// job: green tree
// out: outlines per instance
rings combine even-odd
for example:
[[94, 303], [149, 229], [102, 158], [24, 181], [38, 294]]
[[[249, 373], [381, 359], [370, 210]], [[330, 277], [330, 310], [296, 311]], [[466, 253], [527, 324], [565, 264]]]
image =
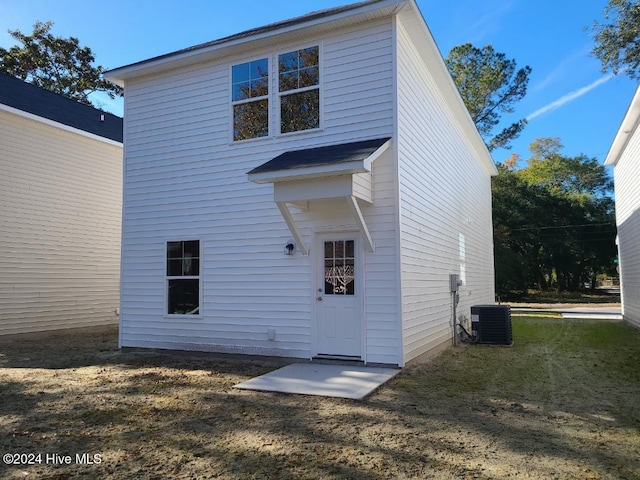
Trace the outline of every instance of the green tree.
[[563, 146], [558, 137], [555, 138], [539, 138], [530, 144], [529, 149], [532, 154], [528, 161], [527, 167], [520, 172], [522, 178], [530, 184], [534, 184], [544, 186], [554, 193], [558, 193], [566, 196], [575, 195], [582, 195], [592, 198], [611, 194], [613, 190], [613, 182], [607, 174], [604, 166], [595, 158], [588, 158], [585, 154], [574, 157], [569, 157], [559, 154]]
[[583, 155], [572, 157], [561, 155], [562, 144], [556, 137], [535, 140], [530, 146], [531, 155], [525, 168], [516, 171], [511, 160], [499, 165], [499, 175], [492, 181], [494, 234], [497, 291], [501, 293], [528, 288], [570, 290], [579, 290], [588, 282], [594, 288], [596, 275], [611, 270], [616, 253], [614, 206], [611, 197], [612, 183], [606, 171], [597, 160]]
[[604, 11], [604, 23], [595, 21], [592, 28], [596, 45], [591, 52], [602, 62], [602, 72], [611, 71], [615, 74], [622, 72], [634, 79], [640, 79], [640, 2], [636, 0], [610, 0]]
[[92, 104], [88, 96], [95, 92], [105, 92], [111, 99], [123, 94], [122, 88], [108, 82], [101, 77], [105, 70], [102, 66], [94, 66], [95, 58], [89, 47], [81, 47], [78, 39], [73, 37], [67, 38], [57, 37], [51, 34], [52, 22], [36, 22], [33, 27], [33, 32], [28, 35], [18, 30], [9, 30], [10, 35], [21, 44], [8, 49], [0, 48], [0, 71], [85, 104]]
[[493, 131], [500, 121], [502, 114], [514, 112], [513, 105], [525, 96], [531, 70], [528, 66], [518, 69], [515, 60], [506, 58], [505, 54], [496, 52], [490, 44], [480, 49], [468, 43], [453, 48], [445, 61], [451, 75], [472, 118], [490, 151], [496, 148], [509, 148], [511, 140], [517, 138], [527, 123], [526, 119], [521, 119], [494, 135]]

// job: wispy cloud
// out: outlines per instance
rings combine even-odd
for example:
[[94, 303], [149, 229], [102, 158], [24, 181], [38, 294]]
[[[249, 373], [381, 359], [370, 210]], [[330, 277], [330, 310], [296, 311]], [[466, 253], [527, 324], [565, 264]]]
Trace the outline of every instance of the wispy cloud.
[[536, 110], [527, 116], [527, 120], [530, 120], [550, 111], [555, 110], [572, 101], [586, 94], [601, 85], [609, 81], [615, 75], [610, 74], [599, 79], [584, 87], [569, 93], [554, 101]]
[[593, 45], [588, 44], [564, 57], [556, 66], [553, 70], [546, 75], [543, 79], [529, 88], [530, 93], [542, 90], [548, 86], [555, 83], [569, 75], [573, 75], [573, 70], [577, 62], [584, 62], [585, 57], [589, 55]]
[[461, 36], [461, 38], [469, 38], [472, 43], [480, 41], [501, 25], [500, 20], [502, 16], [512, 9], [516, 1], [509, 1], [501, 2], [499, 7], [483, 15], [475, 22], [469, 26]]

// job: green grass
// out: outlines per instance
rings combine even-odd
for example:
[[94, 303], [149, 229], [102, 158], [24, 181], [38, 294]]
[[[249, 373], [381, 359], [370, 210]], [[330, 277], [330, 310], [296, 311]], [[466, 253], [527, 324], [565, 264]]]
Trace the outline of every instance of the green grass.
[[488, 399], [500, 398], [507, 403], [530, 403], [546, 410], [562, 408], [574, 412], [597, 409], [606, 404], [613, 415], [630, 426], [640, 427], [640, 407], [631, 392], [640, 393], [640, 331], [620, 322], [568, 320], [528, 316], [513, 318], [513, 347], [505, 347], [476, 345], [450, 349], [434, 360], [432, 366], [423, 373], [417, 368], [417, 374], [401, 377], [397, 386], [408, 394], [430, 397], [435, 402], [442, 393], [455, 402], [465, 404], [472, 401], [485, 406]]

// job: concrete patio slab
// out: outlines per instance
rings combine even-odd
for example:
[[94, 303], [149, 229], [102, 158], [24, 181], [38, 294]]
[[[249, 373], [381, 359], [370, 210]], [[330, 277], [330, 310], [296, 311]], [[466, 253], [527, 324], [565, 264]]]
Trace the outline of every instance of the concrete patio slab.
[[332, 364], [311, 364], [295, 363], [236, 385], [233, 388], [242, 389], [311, 395], [357, 399], [363, 398], [399, 373], [399, 369], [376, 367], [336, 365]]

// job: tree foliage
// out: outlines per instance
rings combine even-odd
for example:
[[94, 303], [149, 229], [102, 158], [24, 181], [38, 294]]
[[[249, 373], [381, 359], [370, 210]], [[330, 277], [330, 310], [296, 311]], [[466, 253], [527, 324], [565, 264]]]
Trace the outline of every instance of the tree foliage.
[[596, 45], [591, 52], [601, 61], [603, 72], [611, 71], [615, 74], [622, 72], [635, 79], [640, 79], [640, 0], [609, 0], [604, 16], [606, 22], [602, 23], [596, 21], [592, 28]]
[[101, 77], [105, 70], [102, 66], [94, 66], [95, 58], [89, 47], [81, 47], [77, 38], [72, 37], [68, 38], [56, 37], [51, 32], [53, 22], [35, 22], [32, 34], [25, 34], [18, 30], [9, 30], [10, 35], [21, 44], [8, 49], [0, 48], [0, 71], [85, 104], [92, 104], [88, 96], [94, 92], [104, 92], [111, 98], [122, 95], [122, 88], [108, 82]]
[[515, 60], [506, 58], [505, 54], [496, 52], [490, 44], [480, 49], [468, 43], [453, 48], [445, 61], [451, 75], [472, 118], [490, 150], [497, 148], [508, 148], [512, 140], [518, 137], [526, 124], [526, 119], [519, 120], [494, 135], [493, 131], [500, 121], [502, 114], [514, 112], [513, 105], [525, 96], [531, 70], [528, 66], [518, 69]]
[[616, 232], [613, 201], [610, 197], [613, 185], [604, 167], [596, 159], [581, 155], [572, 158], [561, 154], [562, 146], [558, 138], [536, 139], [530, 146], [531, 155], [525, 168], [515, 170], [512, 159], [498, 165], [499, 175], [492, 182], [496, 278], [497, 292], [502, 293], [533, 288], [543, 289], [578, 290], [588, 283], [594, 285], [596, 274], [611, 272], [616, 254], [615, 239]]

